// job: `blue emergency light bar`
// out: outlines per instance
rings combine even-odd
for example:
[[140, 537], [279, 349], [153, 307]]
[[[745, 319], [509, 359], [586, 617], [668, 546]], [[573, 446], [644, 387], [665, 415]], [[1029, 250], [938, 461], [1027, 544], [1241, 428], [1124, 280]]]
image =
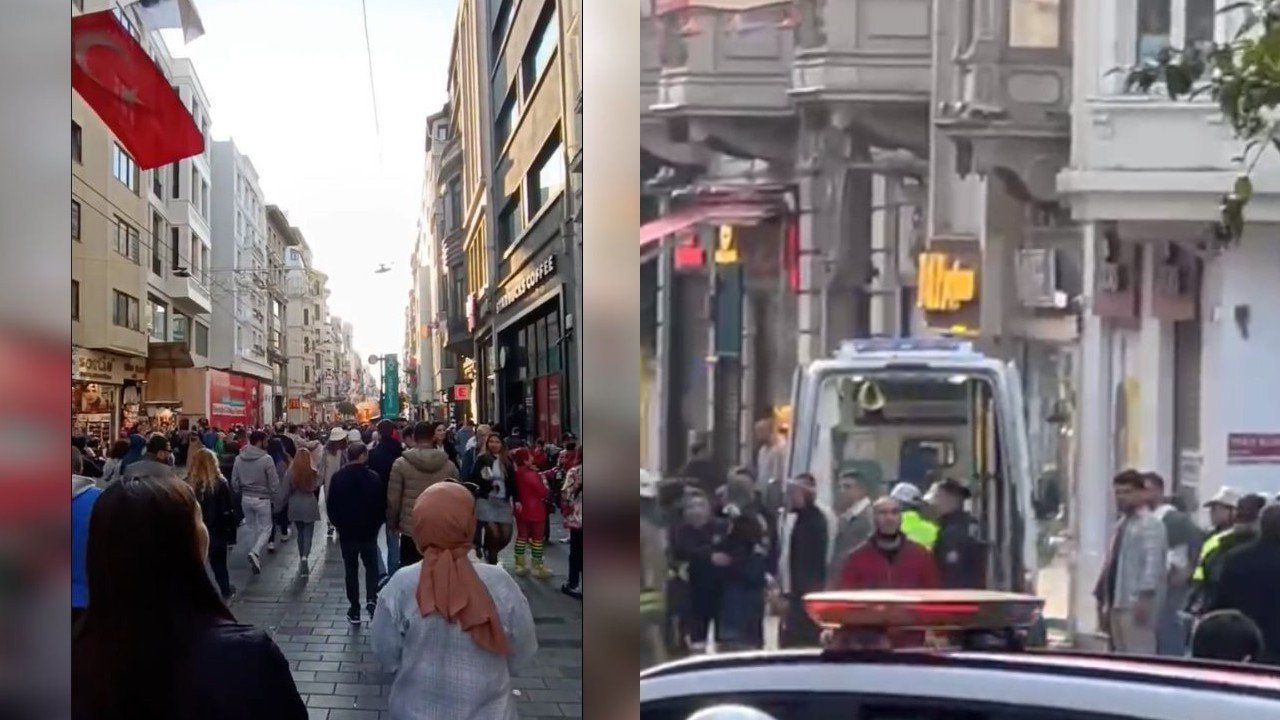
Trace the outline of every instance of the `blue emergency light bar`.
[[903, 354], [920, 353], [943, 354], [947, 353], [962, 354], [973, 354], [973, 347], [971, 342], [945, 337], [915, 337], [911, 338], [868, 338], [847, 340], [842, 343], [839, 355], [862, 354]]

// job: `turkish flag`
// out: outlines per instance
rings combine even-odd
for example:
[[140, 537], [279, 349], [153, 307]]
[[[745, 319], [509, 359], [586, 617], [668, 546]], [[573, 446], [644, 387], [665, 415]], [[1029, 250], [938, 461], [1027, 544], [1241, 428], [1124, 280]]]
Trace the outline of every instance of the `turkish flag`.
[[108, 10], [79, 16], [72, 19], [72, 87], [100, 117], [141, 169], [153, 169], [204, 152], [203, 135], [167, 78], [129, 31]]

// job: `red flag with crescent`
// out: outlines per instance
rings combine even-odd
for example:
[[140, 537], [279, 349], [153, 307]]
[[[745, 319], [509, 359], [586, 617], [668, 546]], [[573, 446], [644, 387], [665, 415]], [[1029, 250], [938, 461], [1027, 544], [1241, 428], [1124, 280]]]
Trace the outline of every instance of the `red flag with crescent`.
[[102, 120], [142, 170], [153, 169], [204, 152], [204, 136], [167, 78], [135, 38], [109, 10], [78, 16], [72, 19], [72, 87]]

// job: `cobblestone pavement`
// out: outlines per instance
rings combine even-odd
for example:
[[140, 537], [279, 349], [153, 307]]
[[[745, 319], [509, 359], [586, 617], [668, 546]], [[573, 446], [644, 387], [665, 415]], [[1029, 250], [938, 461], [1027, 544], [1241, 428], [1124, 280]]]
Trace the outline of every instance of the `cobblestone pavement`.
[[[230, 605], [238, 620], [266, 629], [289, 659], [297, 685], [314, 720], [376, 720], [390, 718], [386, 705], [392, 678], [378, 663], [370, 645], [366, 624], [352, 627], [345, 618], [347, 607], [342, 560], [336, 540], [326, 540], [324, 522], [317, 524], [309, 577], [299, 576], [296, 542], [278, 543], [276, 552], [264, 555], [262, 575], [252, 576], [247, 560], [247, 546], [243, 541], [233, 547], [229, 564], [232, 581], [239, 591]], [[555, 577], [545, 581], [517, 577], [529, 599], [538, 631], [539, 657], [513, 681], [521, 719], [581, 717], [582, 603], [559, 592], [567, 572], [568, 545], [557, 543], [546, 548], [546, 562]], [[499, 561], [512, 568], [512, 548], [506, 548]], [[557, 521], [553, 521], [553, 539], [564, 535]]]

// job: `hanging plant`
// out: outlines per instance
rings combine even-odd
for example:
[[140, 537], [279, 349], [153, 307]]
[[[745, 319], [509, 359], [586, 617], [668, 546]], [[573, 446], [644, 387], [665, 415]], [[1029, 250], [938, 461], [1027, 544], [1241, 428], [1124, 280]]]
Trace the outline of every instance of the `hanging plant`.
[[1237, 241], [1244, 232], [1245, 210], [1254, 192], [1251, 176], [1261, 157], [1271, 148], [1280, 151], [1280, 47], [1280, 0], [1240, 0], [1219, 9], [1218, 14], [1240, 13], [1241, 25], [1228, 42], [1183, 49], [1164, 48], [1154, 57], [1126, 71], [1125, 90], [1148, 92], [1158, 88], [1174, 100], [1195, 98], [1205, 94], [1213, 99], [1236, 135], [1243, 143], [1242, 152], [1236, 159], [1242, 171], [1222, 197], [1219, 208], [1218, 233], [1224, 239]]

